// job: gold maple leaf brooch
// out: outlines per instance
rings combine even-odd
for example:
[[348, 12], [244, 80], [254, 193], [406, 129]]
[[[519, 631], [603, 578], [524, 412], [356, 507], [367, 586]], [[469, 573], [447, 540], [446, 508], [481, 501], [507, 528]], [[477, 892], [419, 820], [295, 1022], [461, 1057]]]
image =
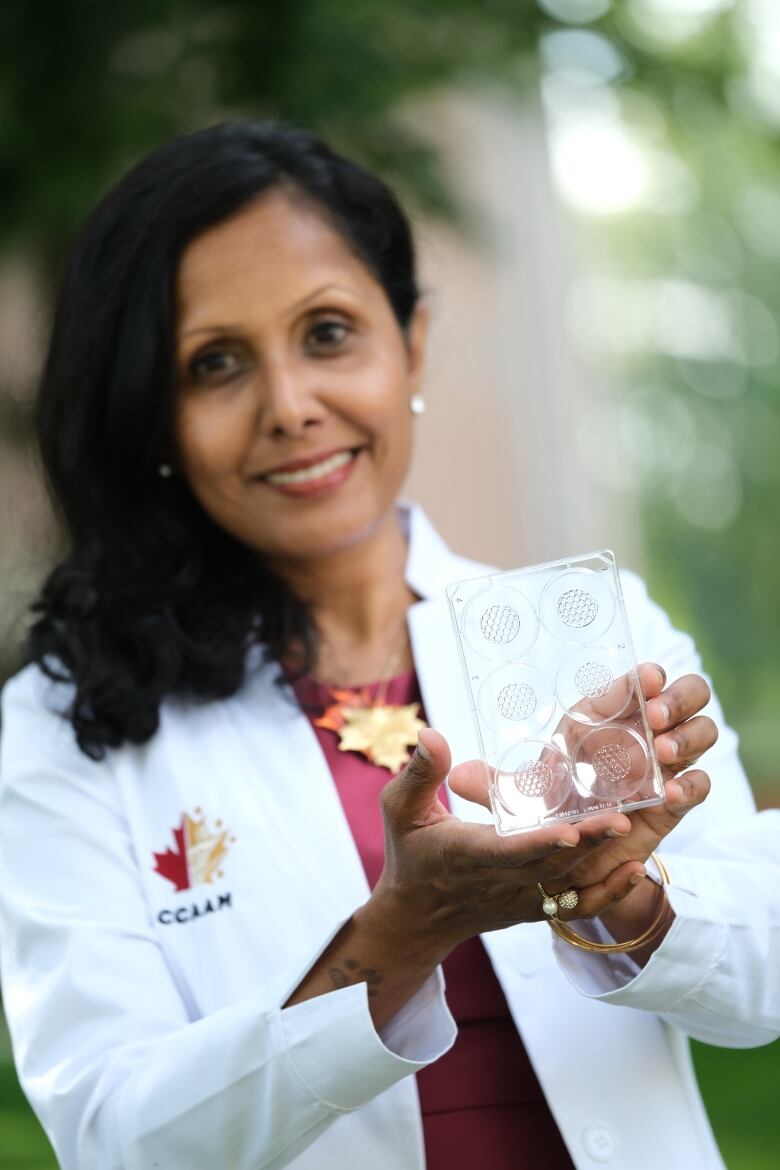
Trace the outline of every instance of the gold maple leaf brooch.
[[328, 728], [339, 735], [339, 751], [354, 751], [361, 754], [371, 762], [396, 774], [408, 761], [410, 748], [416, 746], [418, 734], [427, 724], [419, 717], [420, 706], [419, 702], [403, 705], [372, 702], [367, 692], [334, 691], [334, 697], [339, 701], [330, 705], [322, 716], [314, 721], [316, 726]]

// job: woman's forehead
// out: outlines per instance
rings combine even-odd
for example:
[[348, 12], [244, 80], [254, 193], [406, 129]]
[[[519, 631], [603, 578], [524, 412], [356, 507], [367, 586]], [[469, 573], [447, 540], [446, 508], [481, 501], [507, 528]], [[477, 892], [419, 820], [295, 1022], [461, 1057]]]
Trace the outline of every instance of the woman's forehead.
[[181, 332], [211, 324], [214, 311], [239, 313], [247, 298], [262, 295], [269, 305], [295, 304], [316, 293], [317, 289], [331, 286], [347, 295], [364, 296], [367, 284], [375, 281], [338, 231], [310, 205], [274, 191], [194, 239], [183, 252], [177, 275], [177, 299]]

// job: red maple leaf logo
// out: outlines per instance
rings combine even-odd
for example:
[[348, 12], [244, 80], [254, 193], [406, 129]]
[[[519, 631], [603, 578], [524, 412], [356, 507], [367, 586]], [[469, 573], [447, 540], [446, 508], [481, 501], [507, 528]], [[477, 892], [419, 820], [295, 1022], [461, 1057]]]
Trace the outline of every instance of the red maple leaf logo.
[[155, 863], [154, 871], [173, 883], [177, 891], [185, 890], [190, 887], [189, 872], [185, 834], [185, 819], [183, 816], [180, 826], [172, 831], [176, 847], [175, 849], [168, 848], [164, 853], [153, 852]]

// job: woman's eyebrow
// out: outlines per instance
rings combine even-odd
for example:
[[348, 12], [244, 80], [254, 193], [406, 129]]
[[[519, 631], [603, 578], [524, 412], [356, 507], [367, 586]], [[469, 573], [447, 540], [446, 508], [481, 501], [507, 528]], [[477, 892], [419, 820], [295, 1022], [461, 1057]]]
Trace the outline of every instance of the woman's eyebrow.
[[[349, 289], [334, 283], [328, 283], [317, 288], [293, 304], [290, 308], [290, 312], [296, 312], [326, 292], [337, 291], [352, 297], [356, 295]], [[190, 336], [202, 333], [228, 333], [240, 331], [240, 326], [236, 324], [213, 324], [195, 327], [181, 332], [180, 336], [182, 340]]]
[[200, 333], [216, 333], [237, 331], [240, 327], [236, 325], [218, 324], [220, 325], [209, 325], [196, 327], [182, 332], [179, 337], [183, 338]]
[[326, 292], [335, 291], [345, 293], [349, 296], [354, 297], [355, 295], [353, 291], [345, 287], [332, 282], [328, 282], [309, 293], [290, 307], [294, 312]]

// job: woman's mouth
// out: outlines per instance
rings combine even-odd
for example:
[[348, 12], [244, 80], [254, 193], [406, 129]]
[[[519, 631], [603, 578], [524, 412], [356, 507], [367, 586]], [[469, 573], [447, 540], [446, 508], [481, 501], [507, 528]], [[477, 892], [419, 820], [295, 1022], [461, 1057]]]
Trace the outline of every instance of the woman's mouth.
[[271, 472], [262, 477], [263, 482], [286, 494], [297, 495], [311, 495], [334, 488], [342, 483], [350, 475], [360, 449], [350, 449], [334, 453], [313, 464], [295, 470]]

